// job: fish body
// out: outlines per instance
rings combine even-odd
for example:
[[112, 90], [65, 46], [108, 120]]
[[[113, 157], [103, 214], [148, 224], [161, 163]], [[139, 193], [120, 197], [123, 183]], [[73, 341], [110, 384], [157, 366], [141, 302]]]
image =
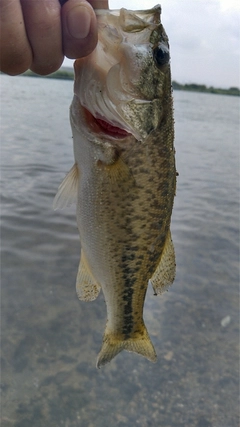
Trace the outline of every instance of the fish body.
[[149, 280], [152, 284], [155, 294], [159, 294], [174, 281], [175, 273], [175, 259], [170, 230], [170, 223], [176, 184], [172, 95], [168, 39], [160, 20], [160, 5], [148, 11], [129, 11], [125, 9], [118, 11], [97, 11], [99, 40], [95, 51], [87, 57], [75, 61], [74, 97], [70, 110], [74, 147], [75, 164], [61, 185], [55, 201], [57, 207], [67, 204], [77, 195], [77, 221], [81, 244], [81, 256], [76, 286], [79, 299], [89, 301], [95, 299], [102, 288], [107, 308], [107, 322], [101, 350], [98, 356], [97, 367], [104, 365], [123, 349], [139, 353], [152, 361], [156, 361], [156, 354], [143, 320], [143, 306]]

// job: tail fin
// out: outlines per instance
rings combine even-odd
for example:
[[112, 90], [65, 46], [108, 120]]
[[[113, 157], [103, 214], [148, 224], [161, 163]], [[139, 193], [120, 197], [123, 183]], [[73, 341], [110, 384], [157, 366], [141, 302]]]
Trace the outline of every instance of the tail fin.
[[103, 344], [97, 359], [97, 369], [109, 362], [119, 353], [124, 350], [137, 353], [145, 357], [152, 362], [156, 362], [157, 358], [156, 352], [150, 339], [146, 328], [143, 323], [141, 334], [139, 333], [132, 334], [132, 336], [122, 341], [118, 339], [118, 337], [111, 333], [105, 332], [103, 339]]

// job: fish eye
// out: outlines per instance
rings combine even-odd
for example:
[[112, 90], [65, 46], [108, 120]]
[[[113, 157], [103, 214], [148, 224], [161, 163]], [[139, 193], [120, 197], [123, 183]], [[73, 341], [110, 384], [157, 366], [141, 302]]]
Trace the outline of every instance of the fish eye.
[[166, 46], [161, 45], [163, 46], [158, 46], [153, 49], [153, 57], [158, 67], [161, 67], [169, 62], [170, 58], [169, 51]]

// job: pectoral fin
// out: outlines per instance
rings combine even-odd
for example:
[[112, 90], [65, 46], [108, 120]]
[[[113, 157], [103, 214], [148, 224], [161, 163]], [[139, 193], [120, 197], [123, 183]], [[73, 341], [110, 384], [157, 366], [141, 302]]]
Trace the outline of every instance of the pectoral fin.
[[76, 291], [79, 299], [82, 300], [87, 301], [91, 301], [96, 299], [99, 293], [101, 288], [100, 286], [91, 275], [90, 270], [87, 264], [84, 254], [83, 249], [81, 252], [81, 257], [77, 276], [76, 285]]
[[164, 249], [161, 258], [160, 262], [158, 266], [150, 280], [150, 282], [152, 285], [155, 295], [163, 293], [167, 288], [169, 286], [173, 283], [175, 276], [176, 269], [175, 258], [175, 254], [170, 230], [169, 231], [165, 243]]
[[98, 163], [98, 167], [103, 168], [107, 174], [107, 177], [110, 182], [114, 185], [119, 182], [129, 182], [134, 177], [131, 174], [130, 170], [126, 163], [119, 157], [118, 159], [111, 164], [105, 164], [104, 162], [100, 161]]
[[63, 208], [69, 206], [73, 203], [76, 202], [77, 196], [79, 177], [79, 173], [78, 168], [76, 163], [75, 163], [66, 176], [62, 182], [59, 187], [56, 195], [53, 202], [53, 206], [54, 210]]

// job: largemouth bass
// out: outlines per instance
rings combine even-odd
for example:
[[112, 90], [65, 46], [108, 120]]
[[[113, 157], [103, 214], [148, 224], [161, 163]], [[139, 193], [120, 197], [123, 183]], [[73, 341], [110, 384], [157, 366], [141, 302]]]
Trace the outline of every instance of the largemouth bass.
[[76, 60], [74, 65], [75, 71], [74, 96], [70, 110], [70, 117], [73, 135], [75, 164], [62, 183], [55, 199], [55, 207], [63, 207], [77, 198], [77, 221], [81, 244], [81, 255], [76, 284], [77, 293], [80, 300], [89, 301], [94, 300], [102, 288], [107, 308], [107, 321], [102, 347], [97, 360], [97, 368], [105, 364], [123, 350], [135, 352], [154, 362], [156, 355], [143, 320], [143, 308], [148, 281], [153, 285], [154, 294], [160, 294], [173, 282], [175, 275], [175, 258], [170, 229], [170, 223], [176, 184], [175, 153], [173, 144], [174, 136], [173, 109], [168, 38], [160, 20], [161, 7], [157, 6], [151, 10], [133, 11], [122, 9], [118, 11], [97, 10], [99, 39], [96, 49], [88, 57]]

